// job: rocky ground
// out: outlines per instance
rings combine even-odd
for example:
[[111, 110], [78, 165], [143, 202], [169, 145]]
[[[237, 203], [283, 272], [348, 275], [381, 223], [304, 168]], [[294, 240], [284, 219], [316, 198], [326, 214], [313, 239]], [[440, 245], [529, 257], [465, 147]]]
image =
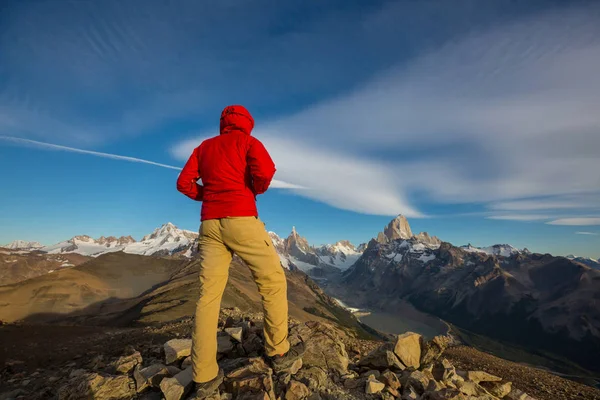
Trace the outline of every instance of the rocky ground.
[[[226, 377], [218, 393], [210, 399], [286, 399], [369, 399], [436, 400], [440, 399], [519, 400], [533, 399], [526, 392], [540, 399], [600, 399], [600, 391], [526, 367], [507, 362], [466, 347], [448, 347], [449, 339], [441, 335], [426, 343], [418, 334], [407, 333], [388, 343], [359, 340], [352, 334], [326, 323], [310, 321], [302, 323], [291, 321], [290, 338], [292, 344], [303, 340], [307, 349], [303, 359], [287, 371], [275, 375], [262, 356], [262, 315], [243, 313], [235, 309], [225, 309], [222, 313], [218, 338], [219, 348], [219, 363]], [[61, 400], [92, 399], [98, 400], [119, 399], [169, 400], [194, 399], [190, 362], [190, 318], [156, 327], [104, 330], [94, 331], [90, 328], [64, 327], [44, 327], [34, 331], [16, 326], [0, 327], [0, 340], [12, 344], [1, 353], [0, 399], [57, 399]], [[6, 331], [15, 339], [19, 332], [23, 341], [6, 341]]]

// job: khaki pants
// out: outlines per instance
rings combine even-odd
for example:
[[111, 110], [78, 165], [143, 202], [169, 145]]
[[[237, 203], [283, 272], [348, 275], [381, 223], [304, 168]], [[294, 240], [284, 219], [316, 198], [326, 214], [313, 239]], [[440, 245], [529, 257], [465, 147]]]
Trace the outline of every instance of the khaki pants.
[[249, 267], [262, 298], [264, 321], [265, 353], [269, 356], [286, 353], [289, 349], [288, 336], [288, 310], [286, 277], [277, 254], [263, 223], [256, 217], [232, 217], [203, 221], [200, 228], [199, 247], [200, 271], [200, 298], [196, 307], [192, 350], [193, 380], [200, 383], [210, 381], [218, 375], [217, 354], [217, 330], [220, 305], [227, 281], [229, 268], [233, 253], [237, 254]]

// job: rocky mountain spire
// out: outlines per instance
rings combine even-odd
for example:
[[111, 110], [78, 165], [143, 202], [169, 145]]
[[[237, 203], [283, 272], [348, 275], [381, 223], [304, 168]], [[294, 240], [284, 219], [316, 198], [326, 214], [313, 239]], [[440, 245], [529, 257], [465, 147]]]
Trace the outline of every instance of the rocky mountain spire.
[[413, 235], [410, 226], [406, 217], [402, 215], [399, 215], [391, 221], [384, 229], [384, 231], [379, 233], [377, 237], [377, 241], [381, 243], [387, 243], [394, 240], [399, 239], [408, 239], [414, 236]]

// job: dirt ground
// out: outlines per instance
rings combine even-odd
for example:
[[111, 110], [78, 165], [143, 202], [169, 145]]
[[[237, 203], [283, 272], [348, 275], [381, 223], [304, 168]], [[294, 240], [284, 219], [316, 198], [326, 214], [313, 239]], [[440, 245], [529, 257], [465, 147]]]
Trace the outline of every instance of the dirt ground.
[[600, 390], [574, 381], [562, 378], [545, 371], [502, 359], [466, 346], [456, 346], [445, 351], [444, 355], [457, 369], [470, 370], [481, 370], [504, 378], [504, 380], [513, 382], [514, 386], [524, 391], [539, 400], [575, 400], [579, 399], [594, 400], [600, 400]]

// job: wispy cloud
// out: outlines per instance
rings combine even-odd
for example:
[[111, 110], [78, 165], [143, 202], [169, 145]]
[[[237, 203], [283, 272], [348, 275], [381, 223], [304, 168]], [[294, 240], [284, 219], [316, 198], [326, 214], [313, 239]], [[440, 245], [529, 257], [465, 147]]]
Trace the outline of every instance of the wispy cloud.
[[[412, 199], [415, 193], [431, 202], [496, 204], [544, 196], [554, 201], [553, 208], [568, 208], [553, 197], [587, 192], [600, 186], [600, 159], [595, 151], [600, 145], [599, 125], [600, 81], [596, 78], [600, 65], [600, 28], [595, 17], [600, 7], [593, 5], [588, 8], [576, 8], [538, 15], [483, 31], [476, 31], [381, 73], [355, 90], [338, 97], [315, 105], [288, 117], [270, 121], [259, 130], [266, 144], [274, 148], [283, 178], [314, 188], [312, 197], [343, 208], [368, 212], [420, 214]], [[541, 209], [531, 202], [518, 204], [504, 203], [504, 208]], [[511, 212], [513, 217], [531, 220], [529, 215]], [[327, 160], [343, 162], [341, 169]], [[356, 199], [358, 193], [370, 193]]]
[[547, 222], [547, 224], [554, 225], [558, 225], [581, 226], [587, 226], [600, 225], [600, 217], [575, 217], [571, 218], [562, 218]]
[[[207, 8], [194, 1], [182, 1], [174, 8], [164, 2], [106, 1], [99, 5], [73, 1], [60, 13], [47, 1], [24, 6], [13, 12], [0, 38], [0, 52], [7, 55], [1, 67], [8, 84], [0, 92], [0, 129], [8, 135], [88, 146], [98, 141], [160, 129], [175, 121], [193, 119], [204, 132], [224, 105], [237, 101], [260, 110], [256, 133], [274, 154], [279, 176], [290, 187], [307, 187], [301, 194], [337, 207], [365, 213], [423, 215], [417, 200], [433, 203], [478, 203], [497, 212], [491, 217], [525, 219], [536, 209], [556, 220], [555, 209], [581, 213], [581, 206], [565, 204], [562, 197], [600, 187], [599, 135], [600, 117], [596, 106], [600, 103], [600, 29], [597, 4], [560, 8], [544, 13], [527, 12], [524, 18], [490, 18], [505, 6], [457, 7], [446, 2], [412, 2], [426, 5], [407, 9], [405, 2], [329, 14], [316, 9], [320, 18], [290, 26], [279, 17], [297, 12], [297, 4], [265, 1], [232, 6], [228, 1]], [[265, 119], [266, 111], [287, 112], [300, 104], [311, 105], [288, 116]], [[547, 205], [539, 206], [530, 198], [547, 197]], [[174, 148], [190, 150], [187, 141]]]
[[579, 232], [575, 232], [575, 234], [582, 235], [590, 235], [595, 236], [599, 235], [599, 234], [595, 232], [581, 231], [577, 231]]
[[508, 214], [506, 215], [494, 215], [486, 217], [488, 219], [501, 220], [524, 221], [535, 221], [546, 220], [551, 217], [543, 215], [527, 214]]
[[[0, 140], [22, 146], [34, 147], [46, 150], [71, 152], [124, 161], [147, 164], [164, 168], [181, 171], [181, 167], [174, 166], [134, 157], [125, 156], [108, 153], [94, 151], [76, 148], [43, 142], [20, 138], [16, 137], [0, 136]], [[272, 187], [277, 188], [302, 190], [301, 186], [277, 180], [273, 180]]]
[[[266, 128], [256, 132], [276, 162], [277, 176], [284, 180], [298, 185], [304, 189], [294, 190], [296, 194], [322, 202], [343, 209], [376, 215], [396, 215], [401, 212], [410, 217], [420, 217], [424, 215], [411, 206], [393, 184], [394, 178], [393, 170], [380, 162], [355, 157], [349, 158], [343, 154], [338, 154], [332, 149], [327, 150], [305, 145], [299, 141], [283, 138], [275, 131]], [[186, 140], [175, 145], [171, 150], [171, 155], [180, 160], [185, 160], [191, 152], [206, 137], [199, 137]]]

